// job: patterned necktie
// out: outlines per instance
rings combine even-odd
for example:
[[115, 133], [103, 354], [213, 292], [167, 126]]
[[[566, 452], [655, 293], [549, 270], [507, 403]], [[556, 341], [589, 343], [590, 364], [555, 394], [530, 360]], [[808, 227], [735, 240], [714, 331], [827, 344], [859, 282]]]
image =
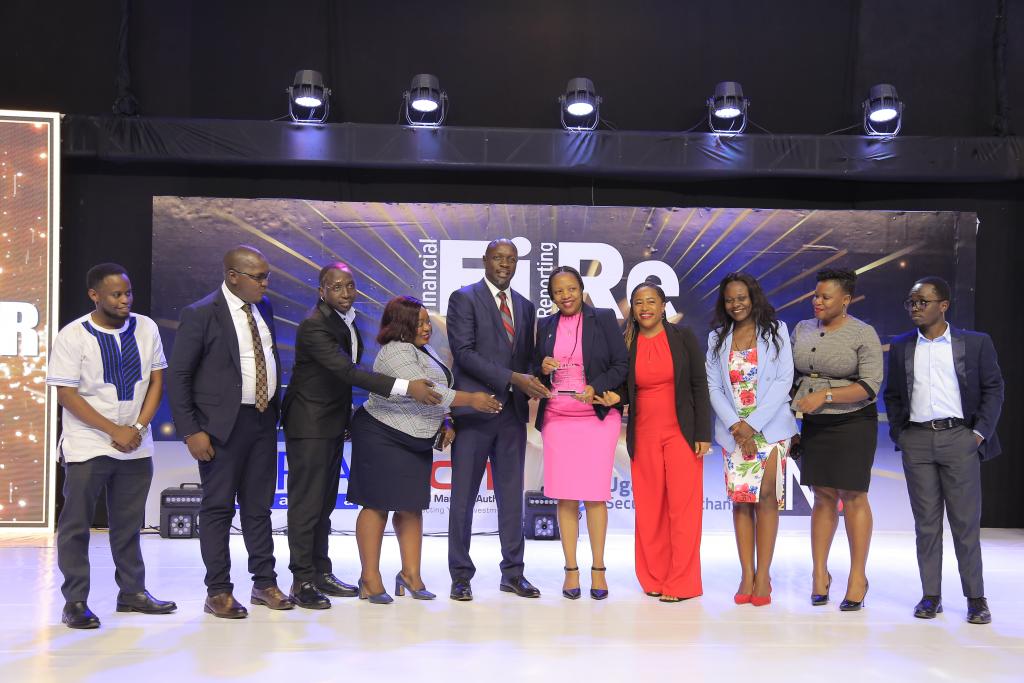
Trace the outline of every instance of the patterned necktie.
[[503, 325], [508, 337], [510, 343], [514, 343], [515, 332], [511, 312], [508, 305], [506, 293], [502, 290], [498, 295], [500, 302], [500, 311]]
[[251, 304], [247, 303], [243, 306], [251, 334], [255, 363], [255, 407], [260, 412], [265, 411], [268, 405], [268, 389], [266, 361], [260, 336], [255, 318], [252, 312]]

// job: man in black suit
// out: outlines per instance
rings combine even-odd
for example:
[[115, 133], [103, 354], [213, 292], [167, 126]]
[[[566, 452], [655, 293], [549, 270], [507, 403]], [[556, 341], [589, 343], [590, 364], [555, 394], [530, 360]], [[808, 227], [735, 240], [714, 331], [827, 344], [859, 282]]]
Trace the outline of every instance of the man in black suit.
[[270, 515], [275, 490], [280, 376], [272, 309], [266, 293], [271, 267], [257, 249], [241, 245], [229, 251], [223, 258], [224, 280], [220, 288], [182, 311], [174, 342], [168, 384], [173, 419], [192, 456], [198, 461], [203, 493], [200, 511], [200, 547], [206, 570], [207, 595], [203, 610], [220, 618], [244, 618], [247, 610], [233, 597], [230, 573], [229, 537], [237, 496], [244, 542], [249, 555], [248, 568], [254, 579], [250, 602], [279, 610], [292, 609], [295, 603], [277, 588]]
[[328, 609], [331, 601], [325, 596], [353, 597], [358, 594], [356, 587], [341, 581], [334, 574], [328, 552], [330, 517], [336, 506], [345, 435], [351, 414], [353, 384], [381, 396], [407, 395], [424, 404], [438, 404], [441, 399], [428, 380], [421, 379], [410, 381], [369, 372], [358, 367], [364, 348], [353, 305], [357, 295], [356, 284], [346, 264], [332, 263], [321, 269], [319, 277], [319, 300], [307, 318], [302, 321], [296, 335], [295, 364], [283, 403], [282, 421], [287, 441], [288, 473], [288, 537], [293, 578], [290, 596], [301, 608]]
[[954, 328], [944, 320], [950, 305], [950, 286], [938, 276], [918, 279], [904, 304], [917, 330], [894, 338], [890, 344], [887, 387], [884, 393], [891, 438], [901, 451], [915, 524], [919, 568], [924, 595], [915, 608], [914, 617], [933, 618], [941, 611], [942, 517], [944, 506], [953, 537], [963, 592], [968, 601], [968, 623], [986, 624], [992, 620], [984, 593], [980, 539], [981, 499], [980, 462], [998, 455], [1001, 448], [995, 431], [1002, 405], [1004, 385], [993, 343], [987, 334]]
[[462, 601], [472, 600], [471, 581], [476, 569], [469, 555], [473, 509], [488, 459], [491, 463], [498, 514], [499, 537], [502, 551], [500, 590], [531, 598], [539, 597], [539, 591], [523, 576], [525, 544], [522, 525], [526, 432], [529, 398], [549, 397], [549, 391], [535, 376], [527, 374], [533, 355], [535, 306], [509, 287], [517, 266], [517, 248], [508, 238], [491, 241], [484, 252], [485, 279], [451, 293], [447, 314], [448, 339], [454, 362], [455, 389], [462, 391], [486, 391], [504, 404], [500, 414], [478, 413], [470, 409], [455, 409], [457, 437], [452, 445], [452, 482], [449, 525], [449, 566], [452, 582], [450, 598]]

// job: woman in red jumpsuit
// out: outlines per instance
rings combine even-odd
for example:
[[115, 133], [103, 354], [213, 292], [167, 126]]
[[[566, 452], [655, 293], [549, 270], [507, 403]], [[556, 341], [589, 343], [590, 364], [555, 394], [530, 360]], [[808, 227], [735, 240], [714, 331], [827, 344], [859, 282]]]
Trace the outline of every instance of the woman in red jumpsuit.
[[[668, 603], [702, 595], [700, 555], [703, 491], [703, 456], [710, 450], [712, 415], [703, 353], [693, 332], [665, 321], [665, 292], [653, 281], [644, 281], [631, 294], [631, 312], [626, 331], [626, 341], [629, 348], [629, 372], [621, 401], [630, 405], [626, 444], [631, 457], [636, 527], [636, 574], [645, 593]], [[608, 391], [601, 399], [611, 405], [621, 397]]]

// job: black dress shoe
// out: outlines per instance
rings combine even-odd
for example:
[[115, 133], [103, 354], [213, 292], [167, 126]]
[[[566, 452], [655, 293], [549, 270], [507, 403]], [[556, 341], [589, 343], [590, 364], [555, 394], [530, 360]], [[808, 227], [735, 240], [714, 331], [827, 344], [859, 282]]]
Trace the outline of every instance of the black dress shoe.
[[100, 622], [97, 616], [90, 610], [85, 601], [67, 602], [62, 611], [62, 622], [70, 628], [77, 629], [94, 629], [100, 627]]
[[985, 597], [968, 598], [968, 611], [967, 622], [973, 624], [987, 624], [991, 623], [992, 617]]
[[540, 591], [528, 581], [525, 577], [521, 576], [514, 577], [507, 579], [502, 579], [499, 585], [499, 589], [504, 592], [511, 592], [520, 597], [529, 598], [540, 598]]
[[450, 599], [458, 601], [471, 601], [473, 597], [470, 581], [467, 579], [457, 579], [452, 582], [450, 594]]
[[943, 612], [943, 608], [941, 602], [941, 596], [931, 596], [925, 595], [914, 608], [914, 617], [922, 619], [934, 619], [936, 615]]
[[331, 608], [331, 601], [311, 582], [306, 581], [302, 582], [295, 582], [291, 587], [289, 595], [295, 603], [300, 608], [321, 610]]
[[177, 605], [172, 601], [163, 601], [155, 598], [145, 590], [139, 593], [130, 594], [126, 593], [120, 593], [117, 597], [116, 612], [137, 612], [147, 614], [167, 614], [173, 612], [177, 609]]
[[316, 577], [315, 586], [320, 592], [330, 596], [341, 597], [358, 597], [359, 591], [357, 587], [346, 583], [340, 580], [332, 573], [326, 572]]

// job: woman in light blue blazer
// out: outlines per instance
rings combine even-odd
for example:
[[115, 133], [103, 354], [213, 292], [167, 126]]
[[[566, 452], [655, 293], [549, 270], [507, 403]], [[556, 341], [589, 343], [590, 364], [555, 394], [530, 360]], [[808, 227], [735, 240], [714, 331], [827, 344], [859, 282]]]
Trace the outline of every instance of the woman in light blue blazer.
[[721, 281], [708, 342], [706, 369], [712, 407], [716, 415], [715, 440], [723, 449], [727, 493], [733, 504], [733, 519], [742, 574], [734, 599], [737, 604], [768, 605], [771, 601], [770, 569], [778, 528], [779, 510], [784, 509], [785, 464], [791, 437], [799, 431], [789, 405], [789, 394], [793, 380], [793, 363], [788, 330], [784, 322], [780, 321], [756, 279], [745, 273], [731, 273]]

